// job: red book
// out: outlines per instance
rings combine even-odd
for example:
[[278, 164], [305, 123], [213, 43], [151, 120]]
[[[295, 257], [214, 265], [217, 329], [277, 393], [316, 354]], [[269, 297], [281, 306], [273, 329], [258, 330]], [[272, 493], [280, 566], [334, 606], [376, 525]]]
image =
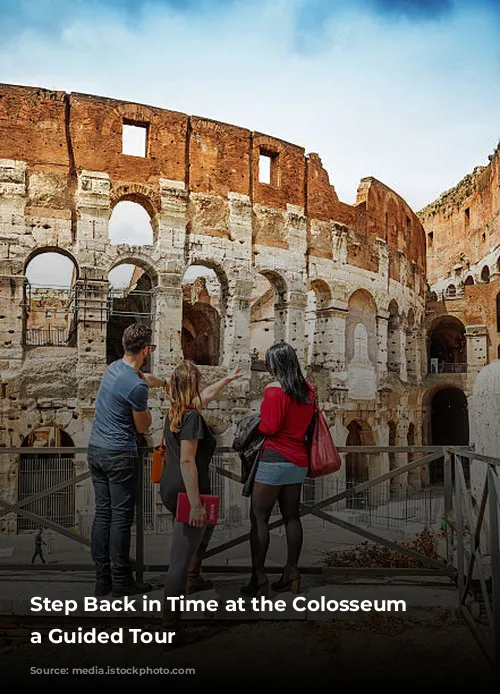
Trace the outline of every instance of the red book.
[[[200, 498], [207, 512], [206, 523], [210, 525], [216, 525], [218, 521], [219, 501], [219, 496], [201, 494]], [[190, 505], [187, 493], [178, 493], [177, 507], [176, 520], [180, 522], [189, 522], [190, 509]]]

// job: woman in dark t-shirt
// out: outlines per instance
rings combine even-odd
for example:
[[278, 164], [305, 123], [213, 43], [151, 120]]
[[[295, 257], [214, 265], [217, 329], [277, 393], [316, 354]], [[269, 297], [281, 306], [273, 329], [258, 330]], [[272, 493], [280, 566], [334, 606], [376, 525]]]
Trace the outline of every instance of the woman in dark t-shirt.
[[170, 602], [169, 598], [211, 587], [211, 582], [203, 579], [200, 574], [201, 562], [214, 528], [206, 524], [206, 511], [200, 499], [200, 494], [210, 494], [209, 466], [216, 447], [216, 440], [200, 411], [206, 404], [215, 398], [224, 387], [241, 376], [240, 369], [236, 369], [228, 376], [200, 391], [201, 373], [193, 362], [186, 360], [174, 370], [171, 376], [169, 389], [170, 409], [165, 425], [166, 464], [160, 483], [160, 495], [165, 507], [176, 517], [178, 493], [187, 493], [190, 507], [189, 522], [174, 522], [169, 567], [165, 582], [163, 621], [164, 628], [176, 633], [174, 646], [186, 641], [186, 635], [180, 632], [181, 614]]

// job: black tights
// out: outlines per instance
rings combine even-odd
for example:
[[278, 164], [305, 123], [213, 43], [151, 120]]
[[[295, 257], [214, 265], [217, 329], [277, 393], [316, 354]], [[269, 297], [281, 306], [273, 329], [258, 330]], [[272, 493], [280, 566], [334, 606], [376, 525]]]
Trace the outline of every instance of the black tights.
[[278, 499], [281, 514], [285, 524], [287, 545], [287, 565], [291, 567], [297, 567], [303, 540], [303, 531], [299, 513], [302, 484], [275, 486], [255, 482], [252, 493], [250, 517], [251, 521], [250, 541], [252, 560], [253, 572], [263, 573], [270, 539], [268, 523], [274, 505]]

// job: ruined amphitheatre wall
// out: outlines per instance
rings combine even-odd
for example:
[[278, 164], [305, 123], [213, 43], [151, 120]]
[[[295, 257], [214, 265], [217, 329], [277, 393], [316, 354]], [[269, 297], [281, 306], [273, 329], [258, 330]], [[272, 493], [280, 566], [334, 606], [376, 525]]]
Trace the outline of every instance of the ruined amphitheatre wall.
[[[244, 369], [247, 381], [226, 391], [224, 397], [207, 412], [217, 431], [224, 432], [238, 413], [257, 406], [269, 375], [251, 371], [250, 300], [255, 275], [261, 273], [271, 281], [276, 295], [275, 335], [292, 343], [302, 358], [304, 347], [304, 311], [308, 289], [313, 288], [318, 297], [316, 361], [309, 373], [317, 384], [338, 443], [345, 443], [349, 421], [356, 419], [373, 432], [373, 443], [387, 445], [389, 419], [399, 422], [398, 442], [404, 442], [426, 369], [424, 322], [426, 281], [425, 238], [421, 223], [406, 202], [375, 178], [362, 178], [354, 206], [340, 202], [317, 153], [306, 155], [302, 147], [239, 127], [173, 111], [94, 96], [0, 84], [0, 365], [2, 388], [1, 443], [16, 446], [35, 428], [52, 424], [65, 430], [79, 447], [87, 443], [99, 379], [106, 366], [106, 305], [108, 272], [119, 263], [132, 260], [155, 278], [154, 298], [156, 307], [154, 373], [165, 374], [181, 359], [182, 279], [186, 268], [195, 262], [214, 268], [221, 282], [225, 301], [221, 365], [201, 368], [208, 382], [216, 379], [236, 362]], [[79, 298], [75, 347], [26, 349], [23, 340], [25, 267], [40, 250], [55, 249], [73, 258], [79, 271], [76, 287]], [[112, 245], [109, 240], [108, 223], [114, 206], [123, 199], [139, 202], [149, 213], [154, 231], [152, 246]], [[147, 126], [147, 149], [145, 158], [122, 154], [123, 124]], [[162, 395], [151, 391], [155, 437], [167, 404]], [[15, 495], [16, 471], [14, 462], [3, 470], [2, 486]], [[271, 157], [271, 184], [259, 182], [259, 156]], [[413, 422], [419, 442], [422, 428], [418, 411]], [[396, 301], [396, 315], [389, 321], [390, 300]], [[389, 462], [381, 455], [383, 470]]]
[[[483, 357], [482, 365], [500, 357], [500, 303], [497, 299], [500, 291], [500, 161], [500, 145], [490, 157], [487, 166], [478, 166], [452, 189], [448, 190], [418, 213], [426, 233], [428, 277], [431, 290], [428, 305], [428, 327], [446, 315], [453, 316], [462, 322], [470, 334], [476, 334], [480, 340]], [[468, 361], [474, 364], [474, 351], [469, 349]], [[467, 387], [470, 393], [473, 383], [473, 378]]]

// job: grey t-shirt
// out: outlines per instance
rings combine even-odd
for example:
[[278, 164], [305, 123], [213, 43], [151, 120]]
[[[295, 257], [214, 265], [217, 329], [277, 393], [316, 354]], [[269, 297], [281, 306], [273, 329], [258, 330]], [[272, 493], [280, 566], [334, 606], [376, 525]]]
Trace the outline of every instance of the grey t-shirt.
[[104, 373], [96, 400], [95, 413], [89, 441], [89, 445], [109, 450], [137, 450], [136, 433], [132, 411], [142, 412], [148, 409], [148, 394], [149, 390], [146, 382], [139, 377], [133, 367], [119, 359], [111, 364]]

